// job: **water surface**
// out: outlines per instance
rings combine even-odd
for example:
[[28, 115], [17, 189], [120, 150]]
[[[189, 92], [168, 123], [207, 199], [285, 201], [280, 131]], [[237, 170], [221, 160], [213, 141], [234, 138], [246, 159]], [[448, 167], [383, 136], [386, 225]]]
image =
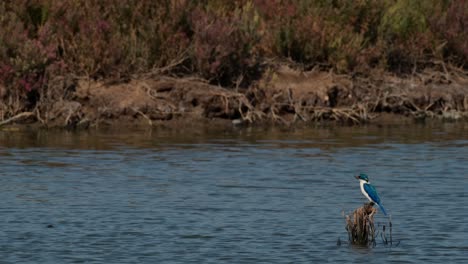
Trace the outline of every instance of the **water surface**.
[[[347, 127], [285, 129], [253, 129], [249, 128], [220, 130], [200, 129], [175, 132], [161, 129], [138, 131], [97, 131], [85, 132], [45, 131], [0, 132], [0, 263], [314, 263], [321, 262], [344, 263], [362, 262], [429, 263], [466, 263], [468, 259], [467, 191], [468, 181], [468, 125], [453, 123], [434, 125]], [[360, 248], [349, 246], [342, 213], [352, 211], [365, 201], [353, 176], [360, 172], [366, 172], [378, 190], [393, 222], [393, 239], [399, 243], [390, 247], [379, 243], [373, 248]], [[386, 223], [386, 219], [378, 213], [378, 223]]]

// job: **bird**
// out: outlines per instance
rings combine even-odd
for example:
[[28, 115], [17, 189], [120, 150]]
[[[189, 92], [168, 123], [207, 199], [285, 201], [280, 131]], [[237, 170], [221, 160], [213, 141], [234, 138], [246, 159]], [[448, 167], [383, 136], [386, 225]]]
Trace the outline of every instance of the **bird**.
[[369, 179], [367, 175], [363, 173], [361, 173], [357, 176], [354, 177], [360, 181], [360, 185], [361, 191], [368, 200], [373, 203], [378, 205], [381, 210], [386, 217], [387, 215], [386, 211], [382, 205], [380, 198], [374, 186], [370, 184]]

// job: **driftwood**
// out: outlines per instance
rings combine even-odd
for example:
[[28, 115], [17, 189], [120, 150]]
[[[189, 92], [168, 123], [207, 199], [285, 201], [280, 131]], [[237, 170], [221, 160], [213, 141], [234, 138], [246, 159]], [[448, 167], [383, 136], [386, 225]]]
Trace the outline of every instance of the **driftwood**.
[[385, 224], [381, 225], [382, 231], [375, 227], [374, 217], [377, 212], [377, 209], [373, 207], [374, 203], [370, 202], [365, 204], [361, 207], [357, 208], [353, 213], [345, 216], [346, 222], [346, 229], [348, 233], [348, 239], [350, 244], [364, 246], [376, 246], [376, 239], [379, 235], [381, 237], [383, 244], [391, 246], [393, 244], [392, 237], [392, 224], [389, 218], [388, 223], [388, 230]]

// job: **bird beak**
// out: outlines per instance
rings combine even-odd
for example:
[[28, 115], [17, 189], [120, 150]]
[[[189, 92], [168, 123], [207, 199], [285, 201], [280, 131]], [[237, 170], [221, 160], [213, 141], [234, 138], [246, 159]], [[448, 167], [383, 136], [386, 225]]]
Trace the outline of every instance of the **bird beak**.
[[359, 176], [355, 176], [356, 179], [360, 179]]

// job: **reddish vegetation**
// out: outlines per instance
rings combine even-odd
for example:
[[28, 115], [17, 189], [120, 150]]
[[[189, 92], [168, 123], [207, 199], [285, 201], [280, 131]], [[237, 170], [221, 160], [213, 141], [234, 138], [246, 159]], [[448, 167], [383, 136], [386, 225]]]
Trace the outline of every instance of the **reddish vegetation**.
[[[214, 90], [210, 85], [221, 86], [224, 96], [208, 99], [194, 98], [195, 108], [205, 105], [204, 115], [233, 119], [238, 118], [250, 121], [272, 119], [283, 122], [294, 120], [339, 119], [360, 120], [369, 115], [369, 111], [406, 112], [431, 111], [435, 109], [468, 111], [462, 102], [465, 98], [466, 61], [468, 57], [468, 0], [426, 1], [399, 0], [353, 1], [342, 0], [328, 1], [278, 0], [208, 0], [198, 1], [178, 0], [156, 1], [77, 0], [73, 1], [20, 0], [0, 2], [0, 120], [7, 120], [21, 113], [32, 113], [21, 117], [29, 117], [49, 125], [62, 116], [66, 124], [76, 124], [82, 121], [98, 122], [107, 115], [102, 108], [122, 109], [109, 116], [129, 115], [128, 109], [138, 109], [136, 116], [150, 120], [171, 118], [182, 112], [179, 106], [185, 104], [186, 93], [191, 94]], [[159, 82], [162, 75], [177, 77], [184, 83], [187, 76], [196, 76], [203, 81], [192, 83], [193, 89], [177, 90], [180, 94], [158, 99], [140, 91], [137, 85], [148, 82]], [[415, 93], [425, 93], [414, 100], [407, 97], [395, 97], [391, 103], [386, 101], [371, 107], [368, 102], [382, 100], [382, 86], [392, 84], [392, 74], [399, 76], [409, 89], [415, 85], [423, 87]], [[269, 82], [272, 75], [283, 76], [280, 64], [288, 64], [315, 75], [290, 86], [285, 80]], [[449, 95], [439, 103], [434, 103], [433, 92], [423, 92], [430, 82], [449, 86]], [[341, 84], [341, 78], [352, 87], [341, 90], [340, 85], [328, 85], [327, 91], [319, 88], [324, 75]], [[90, 80], [92, 90], [86, 98], [77, 93], [84, 79]], [[367, 104], [365, 117], [360, 111], [334, 109], [343, 106], [356, 110], [358, 104]], [[104, 83], [112, 92], [100, 94], [100, 88]], [[170, 109], [171, 115], [160, 114], [162, 108]], [[338, 75], [324, 73], [329, 71], [348, 76], [343, 78]], [[375, 77], [374, 72], [384, 73], [381, 78]], [[303, 99], [312, 93], [316, 98]], [[169, 101], [176, 107], [166, 108]], [[285, 95], [276, 94], [277, 88]], [[349, 94], [356, 97], [349, 98], [343, 95]], [[406, 89], [399, 94], [409, 93]], [[387, 105], [401, 105], [393, 108]], [[317, 107], [327, 107], [319, 111]], [[368, 100], [366, 96], [375, 96]]]

